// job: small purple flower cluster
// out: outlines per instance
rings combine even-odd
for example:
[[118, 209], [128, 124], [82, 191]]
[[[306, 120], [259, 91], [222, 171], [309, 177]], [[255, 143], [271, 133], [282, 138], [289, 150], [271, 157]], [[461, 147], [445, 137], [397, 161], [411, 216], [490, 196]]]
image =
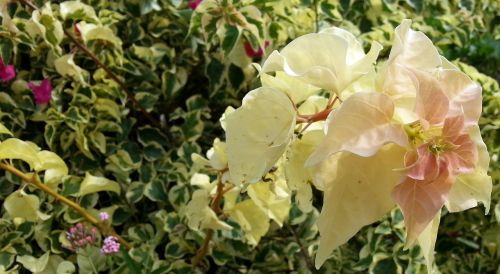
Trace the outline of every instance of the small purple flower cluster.
[[103, 254], [113, 254], [119, 252], [120, 248], [120, 244], [115, 236], [109, 236], [104, 239], [104, 243], [100, 251], [102, 255]]
[[74, 226], [70, 228], [68, 232], [66, 232], [66, 239], [70, 242], [71, 246], [70, 249], [75, 250], [79, 248], [83, 248], [89, 245], [93, 245], [96, 240], [96, 234], [97, 232], [95, 227], [90, 228], [82, 223], [79, 223]]

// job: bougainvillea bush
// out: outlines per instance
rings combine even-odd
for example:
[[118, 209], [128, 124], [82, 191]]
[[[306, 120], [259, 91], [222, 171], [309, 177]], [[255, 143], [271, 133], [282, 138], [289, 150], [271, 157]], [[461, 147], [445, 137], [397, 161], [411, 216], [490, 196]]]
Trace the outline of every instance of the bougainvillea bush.
[[499, 1], [348, 1], [261, 1], [189, 0], [58, 1], [0, 0], [0, 199], [2, 203], [0, 229], [0, 273], [440, 273], [497, 273], [500, 269], [499, 139], [500, 91], [500, 35]]

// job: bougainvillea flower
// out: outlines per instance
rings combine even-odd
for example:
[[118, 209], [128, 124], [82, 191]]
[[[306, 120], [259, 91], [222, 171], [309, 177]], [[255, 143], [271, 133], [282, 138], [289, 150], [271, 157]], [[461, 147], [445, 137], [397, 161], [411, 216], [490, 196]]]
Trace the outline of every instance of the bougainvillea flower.
[[15, 69], [14, 65], [5, 65], [3, 60], [0, 56], [0, 80], [3, 81], [9, 81], [16, 77]]
[[265, 41], [264, 46], [264, 48], [262, 47], [257, 48], [259, 49], [254, 49], [251, 44], [247, 41], [244, 44], [244, 49], [247, 56], [251, 58], [255, 58], [262, 57], [264, 53], [264, 49], [271, 43], [269, 41]]
[[373, 64], [377, 58], [382, 46], [376, 42], [372, 43], [370, 51], [366, 55], [361, 44], [353, 35], [345, 30], [333, 27], [322, 31], [318, 33], [306, 34], [295, 39], [279, 52], [277, 51], [272, 52], [263, 65], [261, 72], [265, 73], [279, 71], [284, 71], [287, 75], [298, 78], [307, 83], [340, 95], [345, 88], [360, 77], [373, 69]]
[[203, 0], [190, 0], [188, 3], [188, 7], [193, 10], [194, 10], [200, 5]]
[[51, 99], [52, 87], [51, 83], [49, 79], [45, 79], [40, 82], [39, 86], [32, 82], [28, 83], [29, 88], [33, 91], [35, 99], [36, 104], [41, 105], [49, 103]]

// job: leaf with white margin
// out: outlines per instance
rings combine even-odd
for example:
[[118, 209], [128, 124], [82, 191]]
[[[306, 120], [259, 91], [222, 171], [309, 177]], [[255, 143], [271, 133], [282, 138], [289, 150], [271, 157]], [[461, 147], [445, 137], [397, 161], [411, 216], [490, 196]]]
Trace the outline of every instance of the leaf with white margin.
[[64, 161], [56, 154], [49, 151], [44, 150], [37, 153], [37, 157], [41, 160], [41, 166], [35, 171], [41, 171], [45, 170], [44, 177], [44, 183], [48, 185], [53, 188], [57, 186], [61, 181], [62, 177], [68, 174], [68, 168]]
[[441, 215], [441, 209], [439, 211], [431, 222], [427, 226], [418, 237], [417, 240], [421, 249], [426, 262], [426, 266], [427, 268], [428, 274], [434, 273], [434, 252], [438, 231]]
[[6, 211], [10, 217], [15, 218], [23, 218], [29, 221], [36, 221], [40, 219], [46, 219], [47, 215], [44, 214], [39, 211], [40, 205], [39, 199], [36, 195], [28, 194], [21, 190], [19, 190], [10, 194], [5, 200], [3, 205]]
[[50, 2], [46, 2], [44, 6], [40, 9], [33, 11], [31, 19], [31, 23], [32, 21], [36, 27], [36, 31], [56, 50], [61, 51], [59, 46], [64, 36], [63, 27], [60, 21], [55, 18], [52, 11]]
[[99, 20], [97, 16], [93, 7], [79, 1], [65, 1], [60, 4], [60, 13], [61, 17], [65, 20], [68, 18], [73, 19], [79, 19], [81, 20], [90, 19], [95, 22], [98, 22]]
[[9, 0], [0, 0], [0, 16], [2, 19], [2, 26], [3, 26], [8, 30], [13, 33], [17, 33], [19, 30], [16, 26], [9, 14], [8, 6], [10, 2]]
[[70, 77], [76, 81], [77, 81], [81, 83], [85, 83], [84, 76], [83, 77], [84, 70], [80, 67], [75, 64], [73, 58], [74, 58], [74, 54], [67, 54], [58, 58], [54, 61], [54, 65], [57, 72], [61, 75]]
[[40, 168], [41, 164], [40, 160], [37, 155], [38, 151], [34, 146], [27, 142], [14, 138], [10, 138], [0, 143], [0, 159], [17, 159], [22, 160], [29, 164], [30, 168], [36, 170]]
[[8, 129], [1, 123], [0, 124], [0, 134], [7, 134], [11, 136], [13, 136], [12, 132]]
[[325, 136], [322, 130], [315, 130], [313, 131], [307, 131], [303, 134], [302, 138], [294, 140], [291, 144], [287, 152], [287, 161], [285, 161], [285, 174], [289, 188], [297, 193], [295, 197], [297, 199], [298, 207], [304, 212], [309, 212], [313, 209], [312, 202], [312, 193], [311, 184], [314, 178], [314, 169], [303, 166], [306, 160]]
[[342, 29], [333, 27], [322, 31], [318, 33], [307, 34], [299, 37], [291, 42], [284, 48], [280, 52], [274, 51], [263, 64], [261, 73], [266, 73], [276, 71], [284, 71], [287, 75], [298, 78], [304, 82], [340, 95], [344, 88], [357, 79], [371, 70], [377, 58], [382, 46], [376, 42], [372, 43], [370, 51], [366, 55], [359, 41], [350, 33]]
[[356, 93], [343, 102], [341, 106], [334, 112], [330, 114], [327, 134], [324, 140], [306, 162], [307, 167], [317, 164], [332, 155], [340, 151], [347, 151], [361, 156], [368, 157], [374, 155], [384, 144], [392, 142], [402, 146], [406, 146], [408, 141], [407, 136], [401, 125], [393, 124], [392, 119], [394, 110], [394, 106], [389, 96], [381, 93]]
[[285, 73], [281, 71], [277, 71], [274, 77], [270, 75], [265, 73], [260, 76], [261, 82], [263, 87], [269, 87], [274, 88], [281, 91], [289, 96], [294, 103], [297, 104], [305, 100], [310, 96], [319, 92], [320, 88], [308, 84], [294, 77], [289, 76]]
[[114, 32], [108, 27], [100, 26], [82, 21], [77, 24], [77, 26], [85, 43], [95, 40], [103, 40], [111, 43], [117, 50], [122, 50], [122, 42], [120, 38], [116, 36]]
[[118, 183], [114, 181], [108, 179], [104, 177], [94, 176], [87, 172], [86, 173], [85, 177], [80, 186], [80, 190], [78, 196], [86, 195], [92, 193], [103, 191], [111, 191], [120, 194], [120, 187]]
[[271, 88], [261, 87], [250, 92], [244, 97], [242, 106], [234, 111], [225, 116], [224, 121], [226, 128], [226, 138], [227, 156], [229, 171], [234, 184], [247, 183], [253, 183], [259, 181], [263, 175], [267, 173], [284, 152], [292, 137], [295, 125], [296, 115], [293, 105], [287, 96], [281, 92]]
[[492, 188], [493, 188], [492, 179], [487, 173], [490, 159], [488, 153], [487, 148], [481, 137], [479, 126], [475, 125], [469, 129], [469, 133], [472, 139], [477, 146], [479, 159], [475, 170], [471, 173], [458, 175], [448, 195], [446, 206], [450, 212], [459, 212], [477, 206], [479, 201], [485, 206], [485, 214], [488, 214], [490, 208]]
[[[247, 190], [249, 196], [254, 202], [269, 218], [273, 220], [281, 227], [283, 223], [288, 216], [291, 205], [290, 198], [289, 196], [284, 198], [276, 195], [271, 188], [273, 186], [269, 183], [265, 182], [259, 182], [249, 186]], [[277, 187], [286, 188], [286, 181], [282, 179], [278, 179], [275, 183]]]
[[393, 188], [402, 178], [402, 174], [393, 170], [402, 168], [405, 149], [393, 144], [388, 144], [381, 148], [378, 153], [371, 157], [362, 157], [346, 152], [340, 153], [338, 157], [333, 157], [323, 163], [317, 171], [317, 176], [322, 177], [325, 185], [324, 202], [318, 221], [318, 226], [320, 234], [319, 245], [315, 261], [316, 268], [320, 267], [326, 260], [334, 249], [343, 244], [352, 237], [364, 226], [372, 223], [380, 219], [396, 205], [391, 198], [391, 192]]
[[43, 271], [46, 267], [49, 261], [50, 252], [46, 252], [39, 258], [34, 257], [29, 255], [19, 256], [18, 256], [16, 260], [23, 265], [23, 267], [27, 269], [33, 273], [37, 273]]
[[253, 200], [248, 199], [238, 203], [233, 207], [229, 213], [229, 216], [237, 222], [245, 233], [245, 237], [247, 241], [250, 245], [255, 246], [259, 243], [261, 237], [265, 235], [269, 229], [270, 226], [269, 219], [265, 213], [257, 206]]

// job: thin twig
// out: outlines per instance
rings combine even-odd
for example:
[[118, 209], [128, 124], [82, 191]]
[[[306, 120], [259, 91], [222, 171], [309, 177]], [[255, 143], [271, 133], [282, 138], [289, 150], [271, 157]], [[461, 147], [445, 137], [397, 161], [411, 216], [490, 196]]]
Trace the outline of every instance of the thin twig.
[[92, 215], [85, 209], [78, 204], [64, 196], [58, 193], [54, 190], [45, 184], [40, 182], [39, 178], [35, 175], [30, 176], [21, 171], [15, 167], [9, 164], [0, 162], [0, 168], [5, 170], [11, 173], [20, 178], [27, 183], [32, 185], [43, 191], [51, 196], [55, 198], [56, 201], [59, 201], [73, 209], [81, 215], [85, 219], [90, 223], [97, 227], [103, 234], [114, 236], [117, 238], [120, 243], [128, 249], [130, 249], [133, 247], [128, 242], [115, 232], [112, 227], [100, 221]]
[[296, 232], [291, 226], [287, 225], [286, 226], [290, 232], [291, 232], [300, 248], [301, 252], [303, 255], [305, 259], [306, 263], [310, 269], [311, 270], [315, 269], [314, 268], [314, 266], [313, 262], [306, 249], [303, 245], [300, 238]]
[[[197, 266], [207, 253], [209, 248], [209, 244], [213, 237], [214, 233], [214, 229], [209, 229], [206, 233], [203, 244], [197, 251], [195, 256], [192, 260], [193, 267]], [[224, 192], [224, 185], [222, 182], [222, 173], [219, 174], [219, 179], [217, 184], [216, 195], [212, 201], [211, 205], [211, 209], [215, 212], [216, 216], [221, 214], [222, 210], [220, 206], [223, 196]]]
[[[67, 38], [73, 42], [76, 46], [79, 49], [83, 52], [90, 58], [100, 67], [105, 71], [107, 75], [117, 83], [126, 94], [129, 101], [132, 102], [133, 107], [137, 109], [153, 124], [158, 127], [161, 127], [161, 123], [150, 115], [139, 103], [135, 98], [133, 94], [128, 89], [124, 81], [119, 78], [109, 67], [99, 60], [99, 58], [87, 47], [75, 38], [67, 29], [63, 28], [63, 31]], [[35, 10], [38, 10], [38, 7], [29, 0], [17, 0]]]

